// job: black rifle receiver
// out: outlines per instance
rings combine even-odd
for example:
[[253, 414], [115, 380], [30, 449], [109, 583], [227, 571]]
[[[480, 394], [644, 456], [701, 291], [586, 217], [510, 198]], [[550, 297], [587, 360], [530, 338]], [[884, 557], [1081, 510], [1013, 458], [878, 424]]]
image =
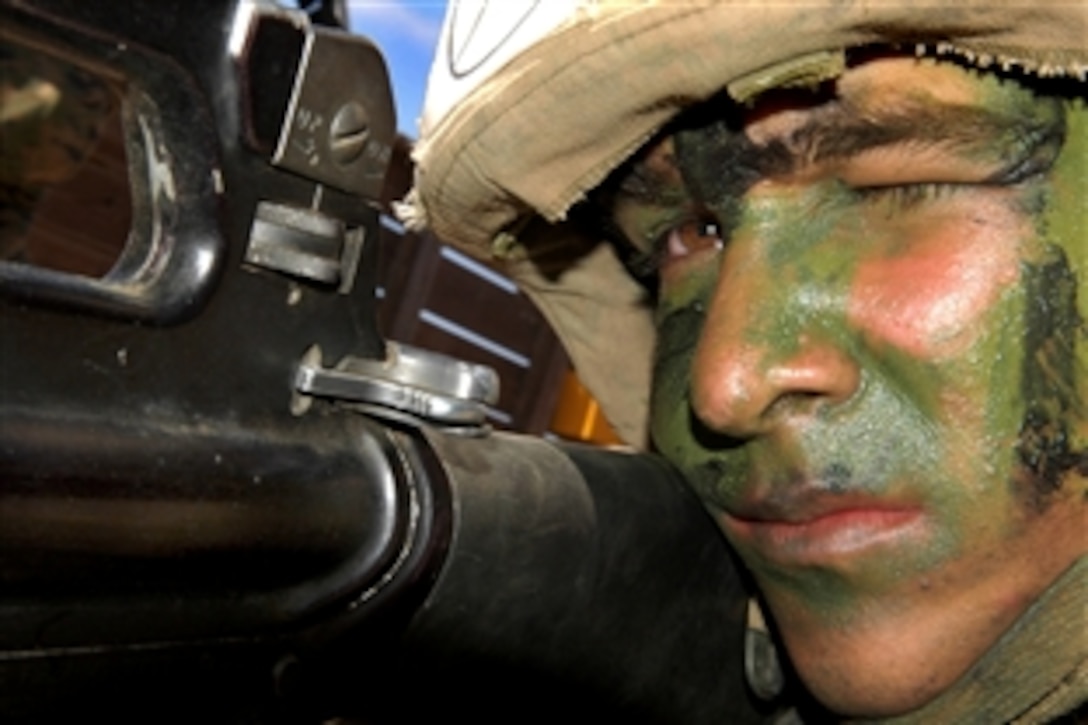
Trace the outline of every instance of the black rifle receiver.
[[379, 196], [396, 128], [383, 56], [366, 39], [313, 23], [305, 13], [264, 2], [1, 0], [0, 49], [17, 47], [83, 65], [120, 86], [133, 219], [123, 253], [100, 279], [0, 260], [0, 720], [22, 723], [91, 716], [158, 722], [307, 722], [348, 715], [368, 723], [421, 722], [464, 715], [475, 722], [546, 722], [571, 714], [658, 723], [756, 722], [741, 674], [745, 594], [717, 528], [670, 468], [652, 456], [595, 450], [488, 431], [481, 413], [495, 392], [494, 375], [483, 369], [384, 341], [376, 330], [374, 290]]

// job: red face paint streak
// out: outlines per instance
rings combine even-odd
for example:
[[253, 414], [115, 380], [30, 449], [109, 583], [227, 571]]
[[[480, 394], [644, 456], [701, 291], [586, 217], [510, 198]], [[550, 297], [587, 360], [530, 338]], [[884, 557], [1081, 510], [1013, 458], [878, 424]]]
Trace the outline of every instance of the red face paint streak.
[[966, 221], [954, 209], [952, 214], [936, 219], [931, 217], [911, 226], [903, 234], [902, 253], [889, 253], [862, 261], [858, 267], [848, 302], [848, 316], [851, 323], [870, 334], [873, 339], [887, 343], [915, 357], [941, 358], [957, 354], [970, 345], [979, 327], [970, 323], [984, 315], [1004, 291], [1016, 283], [1019, 273], [1019, 251], [1007, 241], [1010, 225], [1019, 226], [1007, 209], [998, 204], [987, 204], [981, 211], [975, 198], [972, 218], [985, 218], [986, 222]]

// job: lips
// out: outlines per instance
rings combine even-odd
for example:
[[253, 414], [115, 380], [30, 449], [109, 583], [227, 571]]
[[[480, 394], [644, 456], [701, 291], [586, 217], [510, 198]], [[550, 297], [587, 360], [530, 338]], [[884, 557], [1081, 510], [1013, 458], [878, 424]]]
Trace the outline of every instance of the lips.
[[753, 549], [767, 560], [782, 564], [817, 564], [858, 555], [868, 550], [910, 538], [920, 530], [922, 515], [921, 507], [854, 494], [835, 494], [814, 486], [800, 485], [764, 498], [748, 500], [731, 511], [720, 513], [720, 522], [727, 535], [739, 546]]

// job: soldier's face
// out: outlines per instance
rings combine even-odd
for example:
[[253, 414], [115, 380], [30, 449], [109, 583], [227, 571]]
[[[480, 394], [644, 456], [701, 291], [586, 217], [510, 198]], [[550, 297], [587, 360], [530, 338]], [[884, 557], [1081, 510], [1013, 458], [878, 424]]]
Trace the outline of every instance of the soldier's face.
[[772, 95], [750, 108], [675, 133], [641, 159], [617, 192], [613, 219], [633, 244], [659, 259], [660, 288], [652, 431], [659, 450], [682, 468], [754, 575], [797, 671], [818, 699], [841, 713], [877, 715], [908, 711], [930, 700], [960, 677], [1085, 550], [1088, 417], [1085, 312], [1088, 122], [1083, 103], [1040, 99], [1021, 86], [943, 64], [888, 57], [853, 66], [826, 95]]

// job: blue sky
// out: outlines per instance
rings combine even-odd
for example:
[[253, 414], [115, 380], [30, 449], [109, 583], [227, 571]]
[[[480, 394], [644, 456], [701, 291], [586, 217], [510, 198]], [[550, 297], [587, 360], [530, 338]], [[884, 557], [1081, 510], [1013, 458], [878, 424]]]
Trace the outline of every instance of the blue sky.
[[420, 113], [426, 80], [436, 47], [446, 6], [445, 0], [349, 0], [348, 5], [352, 31], [365, 36], [377, 44], [385, 57], [390, 73], [397, 113], [398, 130], [414, 139], [418, 135], [416, 122]]

